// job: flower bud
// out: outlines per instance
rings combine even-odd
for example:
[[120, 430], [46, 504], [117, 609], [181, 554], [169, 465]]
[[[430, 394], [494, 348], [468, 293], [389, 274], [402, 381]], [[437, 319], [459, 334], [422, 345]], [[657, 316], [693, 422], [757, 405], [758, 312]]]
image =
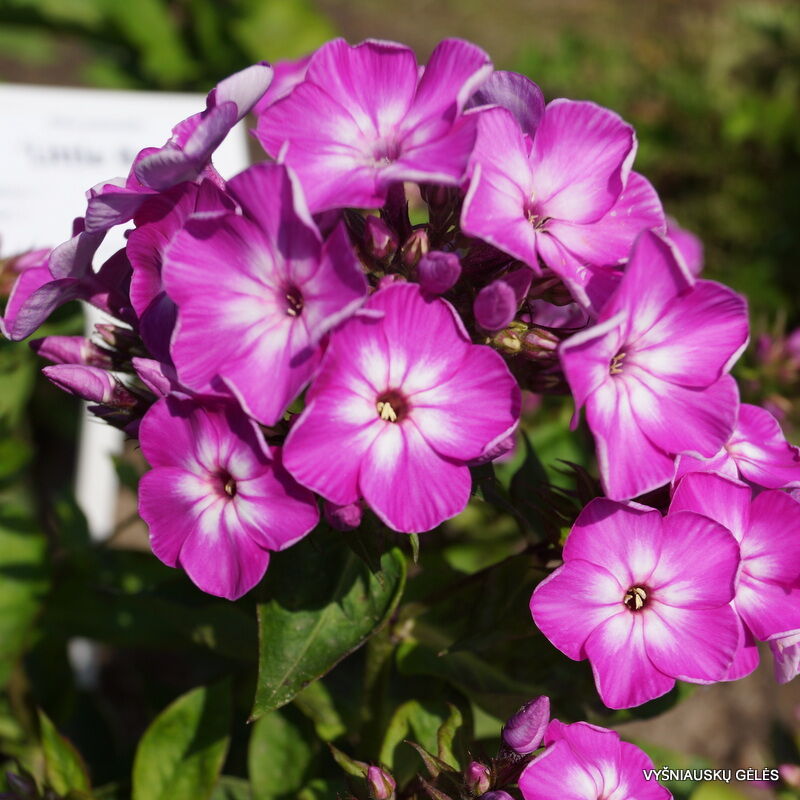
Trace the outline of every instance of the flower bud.
[[413, 231], [402, 247], [402, 261], [405, 266], [409, 268], [415, 267], [420, 261], [422, 257], [428, 253], [430, 247], [427, 231], [421, 227]]
[[489, 790], [491, 783], [491, 775], [488, 767], [480, 762], [472, 761], [465, 770], [464, 777], [466, 787], [475, 795], [483, 794]]
[[513, 321], [518, 306], [515, 291], [509, 284], [502, 280], [496, 280], [480, 290], [474, 302], [473, 309], [477, 323], [484, 329], [488, 331], [498, 331], [504, 329]]
[[323, 511], [325, 519], [332, 528], [339, 531], [346, 531], [358, 528], [361, 523], [363, 515], [363, 507], [360, 502], [357, 502], [345, 505], [337, 505], [326, 500], [323, 503]]
[[395, 793], [396, 783], [392, 775], [387, 771], [377, 766], [369, 766], [367, 773], [367, 778], [370, 797], [373, 800], [393, 800]]
[[100, 368], [69, 364], [64, 364], [46, 367], [42, 370], [44, 375], [60, 389], [90, 402], [113, 407], [131, 407], [135, 405], [137, 400], [112, 374]]
[[110, 323], [96, 323], [95, 330], [108, 345], [116, 349], [125, 350], [139, 346], [139, 340], [136, 334], [129, 329]]
[[380, 217], [370, 215], [366, 217], [364, 236], [364, 246], [367, 254], [379, 261], [389, 261], [397, 250], [398, 242], [396, 234]]
[[778, 767], [781, 780], [788, 786], [794, 788], [800, 788], [800, 766], [793, 764], [783, 764]]
[[106, 369], [111, 368], [112, 364], [111, 354], [107, 351], [82, 336], [58, 336], [54, 335], [31, 341], [30, 346], [37, 354], [46, 359], [57, 364], [76, 364], [99, 367]]
[[533, 360], [550, 360], [554, 358], [559, 344], [559, 339], [553, 332], [542, 328], [532, 327], [524, 335], [522, 341], [522, 348], [526, 357]]
[[424, 291], [434, 295], [442, 295], [455, 285], [461, 274], [461, 266], [458, 256], [454, 253], [439, 251], [431, 251], [421, 258], [417, 267], [418, 279], [421, 287]]
[[550, 717], [550, 708], [549, 697], [541, 696], [527, 703], [507, 721], [502, 730], [502, 739], [507, 746], [519, 754], [528, 754], [533, 752], [541, 745]]

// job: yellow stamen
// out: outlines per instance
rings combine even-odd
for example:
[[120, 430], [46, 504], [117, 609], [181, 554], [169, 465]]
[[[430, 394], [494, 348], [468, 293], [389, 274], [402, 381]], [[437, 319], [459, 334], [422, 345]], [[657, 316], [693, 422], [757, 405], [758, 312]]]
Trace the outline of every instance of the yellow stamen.
[[386, 421], [395, 422], [397, 421], [397, 414], [389, 401], [380, 401], [376, 403], [376, 408], [381, 419]]
[[626, 352], [621, 352], [614, 356], [611, 362], [609, 372], [612, 375], [620, 374], [622, 371], [622, 363], [626, 355]]
[[647, 593], [644, 588], [637, 586], [629, 589], [626, 593], [623, 600], [624, 604], [631, 610], [636, 611], [641, 610], [645, 605], [647, 598]]

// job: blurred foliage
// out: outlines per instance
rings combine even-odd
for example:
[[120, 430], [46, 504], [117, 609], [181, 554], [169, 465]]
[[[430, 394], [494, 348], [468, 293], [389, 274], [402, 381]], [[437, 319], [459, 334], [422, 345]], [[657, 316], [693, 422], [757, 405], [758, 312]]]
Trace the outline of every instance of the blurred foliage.
[[[25, 348], [0, 341], [0, 791], [8, 789], [2, 772], [28, 773], [63, 796], [105, 798], [210, 797], [214, 800], [323, 800], [342, 790], [341, 770], [323, 742], [371, 763], [384, 763], [403, 782], [420, 769], [419, 757], [402, 740], [412, 739], [453, 766], [496, 751], [503, 719], [534, 694], [548, 693], [561, 720], [586, 719], [605, 725], [660, 713], [688, 694], [686, 686], [636, 711], [611, 713], [599, 705], [588, 665], [564, 659], [531, 625], [528, 604], [531, 590], [547, 573], [578, 508], [595, 492], [587, 433], [568, 431], [569, 403], [562, 398], [530, 398], [516, 450], [499, 464], [474, 470], [475, 500], [461, 516], [421, 539], [418, 560], [407, 537], [393, 536], [369, 515], [360, 533], [341, 535], [322, 529], [297, 547], [275, 555], [265, 582], [236, 604], [201, 595], [184, 576], [145, 554], [91, 543], [80, 513], [65, 492], [73, 453], [75, 406], [35, 379], [36, 361]], [[786, 2], [724, 2], [710, 23], [685, 9], [661, 37], [604, 36], [593, 30], [592, 19], [539, 40], [535, 31], [510, 65], [541, 83], [546, 95], [591, 99], [617, 110], [637, 128], [640, 146], [636, 168], [652, 179], [670, 213], [704, 240], [708, 275], [749, 294], [756, 334], [768, 334], [774, 350], [749, 356], [740, 373], [747, 398], [788, 414], [798, 391], [798, 357], [786, 354], [782, 336], [800, 323], [800, 268], [800, 5]], [[100, 86], [206, 91], [222, 77], [255, 61], [298, 57], [333, 35], [333, 25], [304, 0], [0, 0], [0, 57], [59, 71], [64, 48], [75, 46], [74, 79]], [[96, 676], [76, 671], [68, 655], [77, 637], [92, 640]], [[672, 786], [677, 799], [737, 797], [728, 787]], [[652, 750], [657, 764], [704, 766], [704, 761]], [[77, 319], [64, 313], [47, 333], [75, 331]], [[791, 741], [776, 757], [799, 760]], [[119, 466], [129, 486], [137, 476]]]
[[147, 88], [206, 91], [224, 76], [256, 61], [290, 59], [306, 54], [334, 35], [332, 26], [316, 11], [309, 0], [136, 0], [129, 3], [118, 0], [0, 0], [0, 45], [10, 54], [29, 63], [51, 64], [66, 40], [85, 46], [79, 79], [89, 84], [111, 88]]

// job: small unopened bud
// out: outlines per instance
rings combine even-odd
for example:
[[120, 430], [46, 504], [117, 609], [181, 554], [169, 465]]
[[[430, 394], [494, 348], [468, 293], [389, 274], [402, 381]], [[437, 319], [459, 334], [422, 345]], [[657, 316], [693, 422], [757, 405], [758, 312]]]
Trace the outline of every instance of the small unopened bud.
[[391, 259], [398, 247], [398, 240], [394, 231], [379, 217], [370, 215], [366, 217], [364, 236], [364, 246], [367, 254], [379, 261], [387, 261]]
[[126, 349], [139, 344], [139, 340], [136, 334], [129, 329], [108, 323], [97, 323], [95, 326], [96, 331], [106, 343], [112, 347], [119, 349]]
[[31, 341], [30, 346], [38, 355], [57, 364], [76, 364], [99, 367], [107, 369], [111, 368], [112, 364], [111, 354], [86, 338], [79, 336], [58, 336], [54, 335]]
[[443, 294], [453, 287], [461, 275], [461, 266], [458, 256], [454, 253], [439, 251], [431, 251], [421, 258], [417, 267], [418, 279], [421, 287], [424, 291], [434, 295], [439, 295]]
[[361, 523], [363, 515], [363, 506], [358, 502], [345, 505], [337, 505], [326, 500], [323, 503], [323, 512], [326, 520], [330, 526], [336, 530], [343, 531], [352, 530], [359, 527]]
[[370, 797], [373, 800], [393, 800], [395, 796], [396, 783], [392, 775], [387, 771], [377, 766], [370, 766], [367, 772], [367, 778]]
[[60, 389], [90, 402], [117, 408], [134, 406], [137, 400], [112, 374], [100, 368], [69, 364], [46, 367], [42, 370], [44, 375]]
[[484, 329], [488, 331], [498, 331], [504, 329], [513, 321], [518, 306], [515, 291], [509, 284], [501, 280], [496, 280], [480, 290], [474, 302], [473, 309], [477, 323]]
[[522, 348], [525, 356], [533, 360], [549, 360], [554, 357], [559, 344], [559, 338], [552, 332], [542, 328], [532, 327], [524, 335], [522, 341]]
[[540, 696], [527, 703], [507, 721], [502, 730], [502, 739], [507, 746], [519, 754], [528, 754], [533, 752], [541, 745], [550, 717], [550, 703], [548, 697]]
[[794, 788], [800, 788], [800, 766], [793, 764], [783, 764], [778, 767], [780, 777], [787, 786]]
[[475, 795], [483, 794], [489, 790], [491, 783], [491, 775], [488, 767], [480, 762], [472, 761], [465, 770], [464, 776], [466, 788]]
[[430, 245], [427, 232], [423, 228], [418, 228], [413, 231], [402, 247], [402, 260], [404, 265], [409, 268], [413, 268], [420, 262], [421, 258], [429, 252]]

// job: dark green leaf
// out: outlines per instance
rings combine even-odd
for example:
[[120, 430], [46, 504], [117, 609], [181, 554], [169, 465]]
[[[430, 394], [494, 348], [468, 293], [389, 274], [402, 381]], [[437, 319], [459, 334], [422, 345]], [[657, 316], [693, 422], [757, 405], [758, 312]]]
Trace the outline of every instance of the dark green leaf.
[[45, 762], [45, 777], [47, 784], [62, 796], [73, 790], [81, 792], [88, 792], [91, 786], [86, 767], [80, 755], [71, 743], [59, 734], [54, 725], [43, 711], [39, 710], [40, 733]]
[[323, 533], [308, 538], [288, 551], [278, 554], [270, 568], [265, 587], [270, 599], [259, 605], [259, 679], [253, 713], [254, 718], [286, 704], [308, 684], [325, 674], [343, 658], [360, 646], [389, 619], [401, 597], [405, 579], [405, 558], [396, 547], [381, 557], [381, 572], [374, 573], [333, 533]]
[[137, 749], [133, 770], [133, 800], [202, 800], [210, 797], [222, 768], [228, 748], [231, 711], [230, 687], [226, 681], [209, 687], [200, 687], [178, 698], [157, 717], [145, 733]]
[[248, 767], [253, 793], [258, 800], [271, 800], [279, 798], [294, 798], [297, 792], [305, 784], [319, 746], [313, 735], [313, 729], [309, 732], [303, 731], [303, 718], [297, 719], [289, 710], [269, 712], [260, 718], [253, 727], [249, 744]]

